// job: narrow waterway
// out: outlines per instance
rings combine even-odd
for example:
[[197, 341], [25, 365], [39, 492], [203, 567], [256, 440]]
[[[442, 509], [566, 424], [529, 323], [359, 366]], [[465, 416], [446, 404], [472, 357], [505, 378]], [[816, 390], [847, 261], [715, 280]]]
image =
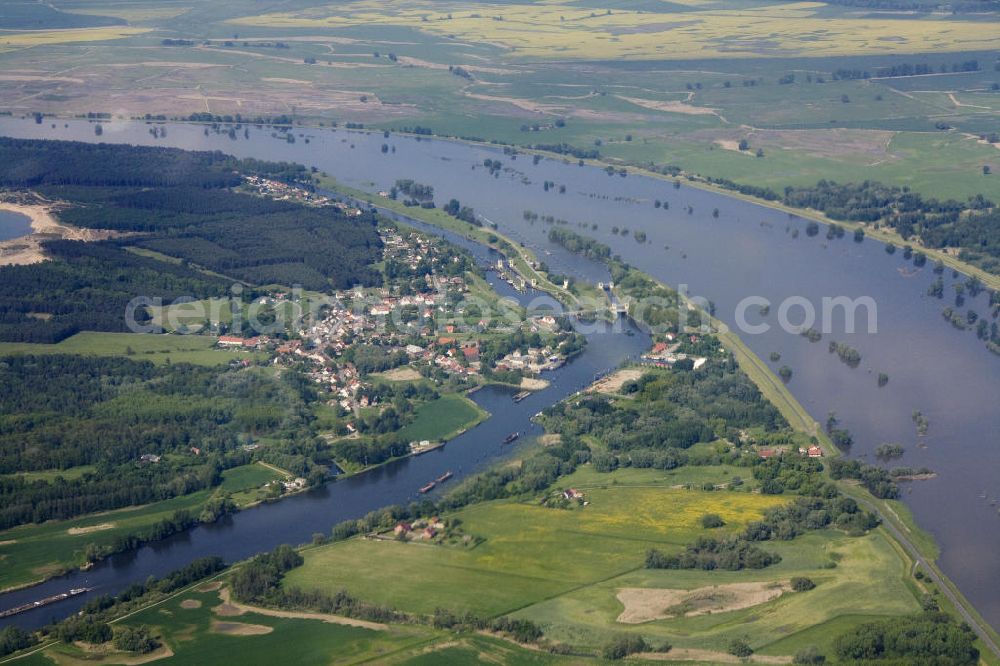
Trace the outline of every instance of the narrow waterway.
[[[1, 620], [0, 625], [13, 624], [31, 629], [74, 612], [95, 595], [113, 594], [130, 583], [164, 575], [201, 556], [218, 555], [230, 563], [285, 543], [307, 543], [315, 533], [329, 534], [333, 525], [387, 505], [402, 504], [445, 492], [466, 477], [516, 453], [542, 432], [530, 419], [542, 409], [588, 386], [594, 379], [629, 358], [636, 358], [649, 347], [650, 337], [624, 319], [616, 322], [577, 322], [578, 329], [589, 339], [584, 351], [561, 368], [544, 375], [550, 385], [515, 404], [513, 387], [486, 386], [469, 396], [491, 415], [483, 423], [448, 441], [445, 446], [422, 455], [393, 461], [371, 471], [329, 483], [323, 487], [256, 507], [101, 562], [88, 571], [73, 572], [40, 585], [0, 595], [0, 609], [12, 608], [78, 587], [92, 588], [89, 593]], [[489, 269], [503, 255], [458, 235], [404, 216], [392, 215], [397, 221], [443, 237], [468, 251], [486, 271], [487, 280], [501, 297], [513, 300], [535, 312], [561, 312], [560, 303], [541, 291], [518, 292]], [[455, 476], [424, 496], [418, 489], [449, 471]], [[502, 443], [512, 432], [520, 435], [513, 443]]]
[[[627, 261], [671, 285], [687, 285], [690, 294], [711, 299], [721, 320], [736, 328], [739, 304], [749, 297], [764, 298], [772, 305], [766, 317], [755, 306], [746, 311], [748, 323], [767, 325], [766, 332], [736, 331], [763, 360], [775, 352], [793, 372], [788, 388], [821, 424], [831, 411], [855, 435], [852, 456], [869, 458], [880, 443], [901, 443], [907, 450], [902, 459], [891, 464], [933, 468], [938, 477], [906, 485], [904, 500], [941, 545], [941, 566], [992, 625], [1000, 628], [1000, 519], [995, 502], [1000, 501], [1000, 409], [1000, 357], [990, 353], [972, 331], [957, 330], [941, 316], [944, 305], [989, 317], [986, 295], [966, 296], [964, 306], [956, 307], [954, 285], [965, 279], [944, 271], [945, 298], [928, 297], [927, 288], [937, 278], [930, 264], [921, 268], [873, 240], [827, 239], [825, 226], [809, 237], [805, 220], [745, 201], [651, 178], [613, 175], [569, 161], [505, 155], [500, 149], [456, 142], [329, 129], [296, 130], [294, 143], [269, 129], [249, 128], [249, 138], [205, 131], [196, 125], [168, 125], [166, 137], [153, 138], [145, 122], [106, 124], [99, 140], [89, 122], [73, 121], [54, 129], [21, 119], [0, 119], [0, 135], [129, 143], [221, 150], [242, 157], [294, 161], [319, 168], [346, 184], [372, 192], [389, 189], [397, 179], [408, 178], [434, 186], [438, 203], [455, 197], [533, 251], [556, 272], [596, 281], [606, 279], [604, 267], [566, 252], [548, 241], [549, 225], [524, 212], [565, 220], [567, 228], [603, 241]], [[614, 365], [643, 346], [642, 336], [593, 334], [588, 352], [561, 372], [555, 385], [520, 404], [522, 422], [494, 418], [480, 428], [493, 428], [481, 453], [483, 465], [505, 431], [523, 429], [528, 416], [573, 390], [601, 368]], [[397, 483], [399, 469], [419, 468], [440, 454], [431, 455], [320, 491], [319, 503], [295, 497], [287, 506], [329, 506], [323, 493], [349, 492], [365, 498], [357, 507], [391, 503], [435, 475], [422, 472]], [[159, 549], [175, 549], [174, 564], [203, 553], [204, 536], [228, 527], [220, 524], [120, 559], [115, 580], [129, 578]], [[280, 514], [261, 511], [237, 515], [239, 548], [253, 548], [253, 531], [278, 535], [290, 527]], [[870, 298], [875, 307], [871, 332], [866, 308], [859, 309], [855, 332], [848, 333], [842, 309], [824, 318], [824, 298]], [[830, 330], [816, 343], [778, 326], [779, 314], [796, 324], [803, 322], [803, 306], [815, 310], [815, 328]], [[829, 341], [845, 342], [862, 354], [859, 366], [851, 368], [828, 350]], [[487, 409], [510, 402], [506, 395], [488, 389], [475, 396]], [[928, 434], [920, 438], [912, 416], [917, 409], [929, 420]], [[394, 491], [381, 502], [367, 494], [372, 485]], [[483, 166], [485, 159], [500, 160], [506, 168], [493, 172]], [[888, 385], [878, 387], [878, 373], [889, 375]], [[226, 558], [236, 555], [236, 547], [217, 551]], [[461, 447], [449, 444], [441, 456]], [[0, 606], [15, 605], [1, 596]]]

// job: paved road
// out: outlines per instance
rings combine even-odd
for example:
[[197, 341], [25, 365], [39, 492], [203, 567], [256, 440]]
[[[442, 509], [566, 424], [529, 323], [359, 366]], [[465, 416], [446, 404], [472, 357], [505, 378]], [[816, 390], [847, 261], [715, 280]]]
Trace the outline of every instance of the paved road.
[[975, 617], [968, 611], [960, 598], [945, 581], [943, 576], [922, 556], [917, 548], [901, 530], [897, 528], [895, 524], [888, 519], [876, 504], [865, 498], [855, 496], [855, 499], [869, 510], [877, 514], [881, 520], [882, 524], [903, 547], [916, 564], [921, 566], [924, 572], [938, 587], [953, 604], [964, 621], [970, 625], [984, 645], [998, 658], [1000, 658], [1000, 648], [979, 619]]

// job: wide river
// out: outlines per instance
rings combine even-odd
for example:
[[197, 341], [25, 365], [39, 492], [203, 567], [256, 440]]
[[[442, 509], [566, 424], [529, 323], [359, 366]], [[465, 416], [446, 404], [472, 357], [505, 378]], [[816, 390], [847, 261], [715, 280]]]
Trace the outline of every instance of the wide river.
[[[166, 136], [154, 137], [142, 121], [104, 124], [101, 138], [85, 120], [38, 125], [31, 119], [0, 118], [0, 136], [132, 143], [219, 150], [241, 157], [293, 161], [318, 168], [350, 186], [373, 192], [389, 189], [397, 179], [408, 178], [434, 186], [439, 205], [454, 197], [536, 252], [554, 271], [594, 280], [607, 280], [604, 267], [564, 251], [547, 240], [549, 225], [526, 219], [525, 210], [569, 221], [569, 228], [599, 239], [627, 261], [671, 285], [688, 285], [689, 294], [713, 301], [717, 317], [731, 326], [762, 359], [776, 351], [794, 372], [788, 388], [821, 424], [831, 411], [854, 436], [853, 456], [874, 460], [872, 452], [880, 443], [901, 443], [907, 453], [892, 465], [933, 468], [938, 477], [905, 485], [904, 501], [941, 546], [940, 565], [995, 628], [1000, 628], [1000, 519], [994, 502], [1000, 497], [1000, 362], [971, 331], [960, 331], [944, 320], [940, 311], [955, 300], [951, 284], [965, 279], [945, 270], [945, 300], [926, 295], [935, 277], [929, 264], [921, 269], [876, 241], [827, 240], [824, 227], [816, 237], [806, 234], [806, 220], [731, 197], [636, 175], [622, 177], [569, 161], [506, 156], [500, 149], [456, 142], [327, 129], [298, 130], [293, 144], [265, 129], [250, 128], [248, 136], [209, 132], [196, 125], [167, 125]], [[412, 496], [414, 489], [447, 468], [466, 474], [504, 453], [498, 442], [509, 431], [535, 432], [527, 419], [541, 408], [584, 386], [597, 373], [644, 349], [647, 336], [622, 334], [591, 332], [587, 353], [555, 374], [553, 386], [514, 406], [506, 392], [486, 388], [474, 398], [495, 416], [438, 452], [385, 467], [374, 473], [331, 484], [326, 488], [236, 515], [226, 523], [202, 528], [40, 587], [0, 597], [0, 609], [83, 583], [110, 592], [130, 581], [161, 573], [203, 554], [218, 554], [230, 560], [285, 542], [299, 543], [339, 521]], [[870, 298], [877, 316], [870, 333], [865, 308], [859, 309], [855, 333], [847, 332], [842, 310], [823, 318], [823, 298]], [[790, 322], [801, 323], [805, 304], [816, 311], [815, 328], [829, 330], [817, 344], [777, 325], [786, 305]], [[762, 317], [755, 306], [745, 311], [750, 324], [769, 324], [767, 332], [739, 330], [738, 305], [749, 297], [768, 299], [771, 313]], [[848, 343], [863, 356], [859, 367], [851, 368], [826, 350], [830, 340]], [[959, 307], [989, 315], [985, 293]], [[913, 415], [918, 409], [930, 422], [926, 436], [918, 437]], [[493, 176], [482, 166], [485, 159], [501, 160], [507, 168]], [[62, 614], [72, 606], [66, 601], [48, 612]], [[35, 625], [40, 619], [27, 614], [17, 622]], [[879, 388], [877, 374], [887, 373], [889, 384]], [[612, 234], [612, 227], [629, 229], [627, 234]], [[636, 231], [645, 232], [645, 243], [635, 239]]]

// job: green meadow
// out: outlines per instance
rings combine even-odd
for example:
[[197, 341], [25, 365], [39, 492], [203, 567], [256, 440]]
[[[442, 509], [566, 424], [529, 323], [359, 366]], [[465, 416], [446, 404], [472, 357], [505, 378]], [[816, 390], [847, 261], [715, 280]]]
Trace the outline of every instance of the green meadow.
[[[355, 539], [309, 551], [305, 565], [289, 573], [285, 585], [305, 588], [344, 589], [361, 598], [415, 613], [430, 614], [438, 605], [458, 612], [469, 611], [487, 615], [501, 614], [641, 567], [646, 550], [652, 546], [680, 548], [702, 532], [699, 521], [704, 513], [714, 512], [724, 516], [731, 532], [761, 515], [765, 507], [777, 505], [785, 500], [746, 493], [713, 493], [660, 486], [609, 486], [585, 491], [590, 505], [577, 510], [558, 510], [534, 504], [505, 500], [471, 506], [456, 513], [464, 532], [486, 540], [473, 548]], [[361, 565], [374, 560], [383, 564], [375, 568]], [[394, 572], [391, 586], [386, 580], [387, 571]]]
[[[140, 530], [160, 520], [170, 518], [175, 511], [188, 510], [196, 515], [207, 500], [216, 494], [230, 494], [238, 505], [245, 506], [263, 498], [263, 493], [257, 489], [269, 481], [282, 478], [281, 474], [263, 465], [252, 464], [223, 471], [223, 482], [218, 487], [147, 505], [94, 514], [70, 520], [25, 525], [0, 532], [0, 589], [23, 585], [84, 564], [84, 550], [88, 544], [105, 545], [112, 544], [116, 537]], [[46, 472], [53, 477], [80, 475], [84, 472], [77, 468], [63, 472]]]
[[[248, 612], [237, 616], [221, 616], [212, 611], [221, 604], [218, 591], [201, 591], [197, 588], [127, 617], [121, 625], [148, 625], [164, 644], [152, 655], [169, 658], [169, 663], [198, 665], [215, 663], [266, 664], [280, 663], [303, 664], [355, 663], [367, 658], [377, 658], [423, 644], [435, 637], [435, 632], [423, 628], [395, 627], [384, 631], [329, 623], [321, 621], [276, 617]], [[118, 652], [96, 660], [93, 655], [74, 646], [59, 645], [45, 653], [58, 663], [94, 663], [120, 663], [129, 656]]]
[[[549, 638], [597, 648], [619, 632], [639, 633], [654, 643], [668, 641], [675, 646], [723, 651], [732, 639], [747, 634], [755, 651], [772, 654], [792, 654], [800, 647], [816, 643], [827, 655], [833, 638], [841, 633], [827, 623], [865, 621], [874, 616], [900, 615], [920, 610], [916, 597], [906, 582], [907, 567], [883, 535], [876, 533], [863, 537], [850, 537], [831, 531], [821, 531], [786, 542], [769, 543], [767, 548], [782, 555], [782, 562], [759, 572], [687, 571], [637, 570], [520, 610], [515, 615], [546, 626]], [[615, 595], [623, 588], [661, 588], [689, 590], [732, 583], [788, 581], [792, 576], [808, 576], [818, 587], [806, 593], [785, 592], [774, 601], [744, 609], [624, 625], [616, 620], [625, 608]], [[812, 630], [819, 626], [826, 639], [818, 643]]]
[[[476, 547], [355, 539], [306, 550], [306, 564], [288, 573], [284, 585], [333, 592], [343, 589], [362, 599], [421, 615], [431, 614], [437, 607], [489, 616], [508, 614], [542, 625], [549, 640], [594, 650], [621, 633], [638, 633], [654, 644], [669, 642], [677, 647], [724, 652], [732, 638], [748, 635], [755, 650], [770, 655], [791, 655], [800, 647], [816, 644], [829, 653], [830, 641], [843, 630], [874, 618], [918, 611], [918, 590], [908, 575], [908, 563], [880, 530], [863, 537], [849, 537], [836, 530], [815, 531], [787, 542], [767, 542], [766, 549], [782, 555], [781, 563], [763, 570], [743, 572], [648, 570], [642, 564], [649, 547], [674, 552], [701, 535], [736, 532], [771, 506], [787, 501], [779, 497], [729, 490], [705, 491], [684, 488], [730, 481], [739, 468], [691, 467], [670, 471], [624, 469], [602, 475], [583, 465], [579, 471], [561, 480], [554, 491], [570, 486], [582, 491], [588, 504], [570, 509], [547, 508], [534, 503], [503, 500], [474, 505], [454, 513], [465, 533], [484, 539]], [[622, 588], [656, 588], [686, 590], [733, 583], [785, 584], [794, 576], [809, 576], [818, 586], [805, 594], [786, 591], [778, 598], [746, 608], [690, 617], [680, 616], [628, 625], [617, 620], [625, 605], [616, 597]], [[720, 530], [704, 530], [699, 521], [706, 512], [721, 515], [727, 524]], [[462, 646], [454, 654], [466, 654], [472, 647]]]
[[409, 441], [419, 441], [423, 440], [440, 441], [446, 440], [455, 435], [461, 430], [470, 428], [486, 418], [487, 413], [464, 394], [444, 394], [435, 400], [419, 405], [416, 409], [413, 421], [400, 430], [400, 436]]
[[[276, 663], [314, 665], [371, 663], [420, 666], [480, 663], [501, 663], [515, 666], [578, 663], [579, 659], [556, 656], [522, 647], [492, 636], [476, 634], [457, 635], [423, 626], [358, 627], [312, 619], [281, 617], [248, 611], [235, 616], [218, 614], [221, 598], [213, 584], [195, 587], [127, 617], [114, 625], [118, 632], [125, 626], [146, 626], [161, 644], [160, 648], [145, 656], [144, 661], [192, 666], [213, 663], [232, 663], [267, 666]], [[97, 651], [84, 649], [77, 645], [56, 643], [42, 651], [17, 660], [17, 665], [82, 666], [86, 664], [137, 664], [135, 656], [113, 650]]]
[[216, 338], [211, 336], [93, 332], [80, 332], [56, 344], [0, 342], [0, 355], [15, 354], [73, 354], [99, 356], [126, 356], [135, 360], [146, 360], [158, 365], [169, 363], [188, 363], [207, 366], [225, 365], [235, 360], [260, 358], [257, 353], [217, 349], [215, 345]]

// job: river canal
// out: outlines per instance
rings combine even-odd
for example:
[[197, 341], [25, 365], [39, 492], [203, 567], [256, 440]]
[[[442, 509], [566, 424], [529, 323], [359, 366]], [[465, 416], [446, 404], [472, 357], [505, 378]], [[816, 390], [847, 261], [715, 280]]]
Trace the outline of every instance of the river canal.
[[[1000, 499], [1000, 409], [1000, 357], [989, 352], [973, 332], [954, 329], [940, 313], [954, 301], [953, 283], [965, 280], [946, 269], [944, 301], [927, 295], [927, 287], [937, 278], [930, 263], [921, 269], [874, 240], [826, 239], [825, 228], [809, 237], [804, 219], [735, 198], [647, 177], [614, 175], [571, 161], [504, 155], [502, 149], [443, 140], [328, 129], [295, 130], [294, 143], [266, 128], [250, 127], [249, 135], [205, 132], [201, 125], [169, 124], [165, 136], [154, 137], [143, 122], [104, 123], [101, 138], [87, 121], [68, 121], [53, 128], [26, 119], [0, 118], [0, 135], [173, 146], [188, 149], [217, 149], [241, 157], [300, 162], [326, 172], [346, 185], [373, 192], [388, 190], [397, 179], [408, 178], [433, 186], [439, 203], [455, 198], [534, 251], [553, 271], [595, 281], [608, 279], [603, 266], [568, 253], [548, 241], [549, 225], [525, 215], [525, 211], [568, 221], [567, 228], [600, 240], [625, 260], [671, 285], [688, 285], [688, 293], [712, 300], [717, 318], [734, 327], [756, 354], [766, 360], [775, 351], [794, 372], [788, 388], [821, 424], [831, 411], [854, 436], [853, 456], [874, 460], [872, 452], [881, 443], [901, 443], [907, 452], [895, 465], [932, 468], [937, 478], [904, 485], [904, 499], [922, 527], [932, 533], [941, 547], [940, 566], [995, 628], [1000, 628], [1000, 517], [994, 502]], [[540, 409], [586, 385], [595, 374], [643, 350], [647, 337], [592, 332], [586, 353], [557, 373], [551, 387], [514, 406], [507, 391], [484, 389], [474, 399], [495, 416], [436, 452], [264, 507], [117, 558], [69, 579], [0, 598], [0, 608], [85, 583], [109, 591], [150, 574], [161, 574], [200, 555], [218, 554], [231, 561], [282, 542], [301, 542], [345, 518], [405, 499], [445, 468], [466, 474], [504, 453], [498, 442], [509, 431], [537, 432], [527, 419]], [[869, 332], [865, 309], [858, 310], [857, 332], [847, 334], [842, 310], [823, 321], [823, 298], [870, 298], [878, 310], [875, 331]], [[831, 329], [818, 344], [777, 326], [782, 303], [793, 303], [787, 318], [798, 324], [805, 302], [817, 312], [815, 327]], [[768, 299], [771, 313], [762, 317], [755, 306], [746, 312], [750, 324], [769, 324], [767, 332], [749, 333], [736, 327], [738, 305], [748, 297]], [[852, 369], [826, 348], [832, 339], [858, 349], [863, 360]], [[989, 315], [985, 293], [956, 309]], [[929, 420], [928, 435], [919, 438], [912, 416], [917, 409]], [[482, 163], [499, 159], [506, 168], [492, 174]], [[888, 385], [878, 387], [878, 373], [889, 375]]]

